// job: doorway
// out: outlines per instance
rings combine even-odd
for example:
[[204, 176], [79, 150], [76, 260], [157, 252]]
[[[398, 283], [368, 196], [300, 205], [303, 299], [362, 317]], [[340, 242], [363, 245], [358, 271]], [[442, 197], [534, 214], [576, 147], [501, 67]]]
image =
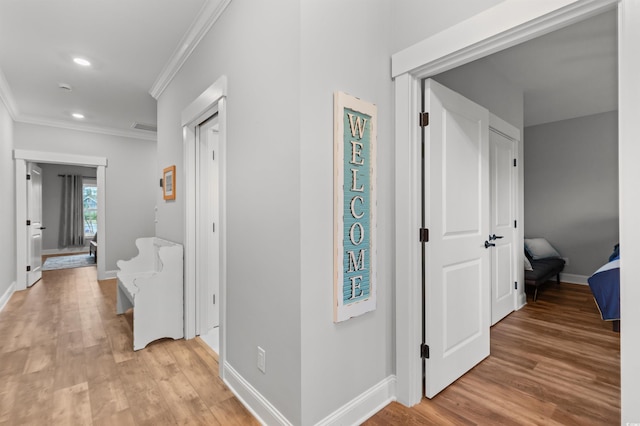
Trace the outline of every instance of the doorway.
[[[16, 181], [16, 284], [16, 290], [26, 290], [29, 279], [27, 268], [29, 261], [29, 227], [25, 225], [28, 219], [28, 192], [25, 178], [28, 168], [28, 163], [49, 164], [62, 164], [92, 167], [96, 167], [96, 180], [98, 192], [97, 214], [98, 237], [102, 253], [106, 252], [107, 241], [105, 241], [106, 230], [105, 209], [105, 191], [107, 158], [48, 152], [23, 150], [14, 150]], [[105, 273], [105, 256], [98, 256], [97, 263], [99, 280], [108, 278]]]
[[[501, 4], [473, 18], [415, 46], [393, 56], [393, 71], [396, 88], [396, 140], [399, 145], [396, 152], [396, 212], [413, 207], [418, 196], [419, 163], [413, 158], [418, 158], [414, 121], [406, 118], [418, 116], [416, 96], [420, 79], [455, 67], [604, 11], [618, 3], [618, 1], [572, 2], [571, 7], [554, 6], [549, 10], [540, 4], [527, 10], [513, 9]], [[420, 370], [421, 361], [412, 349], [419, 338], [419, 307], [414, 300], [419, 300], [416, 269], [419, 253], [411, 236], [419, 226], [418, 215], [410, 212], [397, 215], [397, 240], [398, 254], [396, 260], [397, 303], [396, 307], [398, 400], [407, 405], [413, 405], [421, 399]], [[632, 217], [634, 203], [623, 199], [624, 189], [632, 193], [631, 180], [638, 174], [633, 170], [632, 157], [640, 153], [631, 143], [633, 132], [638, 126], [633, 123], [631, 112], [635, 107], [635, 98], [620, 93], [620, 142], [621, 244], [624, 245], [626, 231], [637, 237], [640, 227], [630, 220], [625, 223], [625, 216]], [[637, 88], [638, 84], [633, 80], [631, 71], [640, 65], [630, 57], [633, 36], [637, 36], [633, 23], [640, 19], [640, 11], [629, 2], [622, 0], [618, 19], [625, 24], [620, 26], [619, 76], [620, 86]], [[625, 289], [625, 270], [622, 274], [621, 288], [624, 295]], [[474, 33], [473, 28], [487, 29], [482, 34]], [[504, 27], [495, 26], [496, 22], [508, 22]], [[623, 379], [623, 421], [625, 403]], [[455, 40], [447, 43], [442, 47], [442, 40]], [[438, 45], [439, 49], [430, 49], [431, 44]], [[634, 320], [629, 326], [636, 329]], [[629, 155], [628, 160], [624, 153], [625, 149]], [[629, 247], [633, 246], [629, 236]], [[622, 365], [623, 378], [625, 369]]]
[[[208, 262], [207, 257], [198, 251], [200, 239], [198, 234], [200, 230], [199, 224], [207, 219], [202, 216], [197, 199], [199, 195], [198, 190], [201, 151], [198, 143], [199, 139], [200, 126], [212, 117], [217, 115], [217, 151], [215, 156], [217, 162], [219, 207], [215, 231], [219, 240], [219, 287], [216, 301], [219, 323], [219, 357], [220, 377], [225, 378], [226, 320], [225, 302], [226, 292], [226, 208], [226, 137], [226, 94], [227, 86], [226, 77], [222, 76], [184, 109], [182, 115], [185, 180], [185, 237], [184, 244], [185, 252], [184, 267], [185, 271], [184, 302], [184, 335], [186, 339], [194, 338], [200, 330], [199, 305], [201, 301], [199, 294], [201, 286], [197, 283], [202, 264]], [[213, 224], [205, 226], [207, 230], [213, 231]]]
[[220, 232], [216, 230], [220, 225], [220, 174], [219, 159], [215, 158], [219, 151], [219, 123], [217, 113], [201, 124], [196, 128], [196, 141], [198, 152], [198, 179], [196, 183], [198, 220], [196, 225], [199, 230], [196, 234], [198, 250], [200, 258], [206, 260], [199, 263], [199, 267], [196, 272], [197, 290], [197, 315], [198, 320], [196, 332], [215, 352], [219, 354], [219, 320], [220, 258]]

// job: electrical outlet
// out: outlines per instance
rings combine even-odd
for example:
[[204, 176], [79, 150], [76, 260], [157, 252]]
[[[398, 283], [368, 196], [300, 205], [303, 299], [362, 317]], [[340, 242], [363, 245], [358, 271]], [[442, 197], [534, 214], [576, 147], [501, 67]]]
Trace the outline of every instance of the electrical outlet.
[[261, 372], [266, 374], [266, 353], [264, 349], [258, 346], [257, 349], [257, 367]]

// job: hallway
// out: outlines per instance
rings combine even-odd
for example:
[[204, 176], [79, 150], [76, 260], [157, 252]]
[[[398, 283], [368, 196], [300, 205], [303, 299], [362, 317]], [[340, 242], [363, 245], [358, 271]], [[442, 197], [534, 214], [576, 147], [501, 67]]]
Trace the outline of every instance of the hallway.
[[31, 288], [14, 294], [0, 316], [0, 425], [42, 424], [113, 425], [167, 424], [246, 425], [258, 423], [227, 388], [219, 377], [217, 355], [198, 338], [190, 340], [160, 340], [137, 352], [132, 352], [132, 312], [118, 317], [115, 312], [115, 280], [97, 281], [95, 267], [45, 271], [42, 279]]

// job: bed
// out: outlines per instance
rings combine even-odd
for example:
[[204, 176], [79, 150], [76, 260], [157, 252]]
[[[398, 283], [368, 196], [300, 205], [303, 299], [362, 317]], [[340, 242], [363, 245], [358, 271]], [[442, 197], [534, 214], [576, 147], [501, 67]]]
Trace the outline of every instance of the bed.
[[597, 306], [600, 312], [602, 319], [606, 321], [612, 321], [612, 326], [614, 331], [619, 331], [620, 321], [620, 259], [618, 254], [611, 260], [596, 271], [592, 276], [588, 278], [588, 283], [594, 297]]

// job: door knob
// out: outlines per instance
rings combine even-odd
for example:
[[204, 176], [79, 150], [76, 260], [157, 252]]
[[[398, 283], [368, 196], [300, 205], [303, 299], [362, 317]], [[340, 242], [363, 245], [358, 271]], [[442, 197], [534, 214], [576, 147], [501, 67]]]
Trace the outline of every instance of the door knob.
[[43, 230], [47, 229], [45, 228], [47, 227], [41, 227], [38, 229]]
[[494, 240], [503, 238], [503, 236], [496, 236], [496, 234], [493, 234], [489, 236], [489, 241], [493, 241]]
[[487, 240], [486, 242], [485, 240], [484, 245], [485, 248], [493, 247], [497, 244], [491, 243], [490, 244]]

